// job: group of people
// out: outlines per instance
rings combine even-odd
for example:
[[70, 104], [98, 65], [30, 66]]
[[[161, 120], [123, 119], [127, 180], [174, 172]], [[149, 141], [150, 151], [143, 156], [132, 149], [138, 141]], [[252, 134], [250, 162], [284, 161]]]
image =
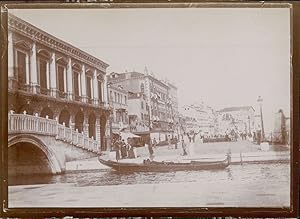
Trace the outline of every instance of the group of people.
[[116, 139], [113, 145], [116, 152], [116, 159], [117, 161], [121, 159], [125, 159], [127, 158], [131, 159], [136, 158], [136, 154], [134, 146], [131, 145], [131, 140], [129, 137], [125, 143], [125, 141], [121, 136], [117, 139]]

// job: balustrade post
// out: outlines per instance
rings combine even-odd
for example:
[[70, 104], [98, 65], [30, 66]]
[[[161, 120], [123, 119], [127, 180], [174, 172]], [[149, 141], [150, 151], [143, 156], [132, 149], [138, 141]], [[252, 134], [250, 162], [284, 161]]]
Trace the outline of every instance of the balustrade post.
[[56, 117], [55, 120], [56, 120], [55, 127], [55, 134], [57, 140], [58, 138], [58, 134], [59, 132], [58, 127], [59, 127], [58, 123], [59, 125], [58, 121], [58, 117]]
[[76, 143], [78, 146], [79, 142], [79, 138], [78, 129], [74, 130], [76, 131]]
[[63, 138], [65, 141], [66, 137], [66, 131], [65, 122], [63, 122], [62, 126], [63, 124]]
[[70, 130], [70, 138], [69, 140], [72, 144], [73, 140], [73, 131], [71, 127]]

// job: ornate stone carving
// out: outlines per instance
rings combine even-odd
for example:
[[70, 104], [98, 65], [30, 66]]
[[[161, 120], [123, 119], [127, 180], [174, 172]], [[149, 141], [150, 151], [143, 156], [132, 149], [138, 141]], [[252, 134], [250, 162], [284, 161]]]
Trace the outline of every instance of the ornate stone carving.
[[101, 60], [88, 54], [80, 49], [76, 48], [69, 44], [37, 28], [30, 24], [11, 14], [9, 14], [9, 21], [8, 23], [9, 29], [20, 34], [29, 38], [30, 39], [36, 39], [40, 43], [50, 48], [54, 49], [77, 59], [81, 61], [90, 65], [95, 68], [105, 72], [109, 65]]

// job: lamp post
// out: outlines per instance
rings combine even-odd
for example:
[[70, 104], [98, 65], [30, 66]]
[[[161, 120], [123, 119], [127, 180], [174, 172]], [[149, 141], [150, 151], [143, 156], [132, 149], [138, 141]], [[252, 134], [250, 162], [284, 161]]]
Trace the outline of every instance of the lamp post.
[[248, 116], [248, 125], [249, 129], [248, 130], [248, 134], [251, 135], [251, 131], [250, 120], [250, 116]]
[[263, 99], [260, 95], [257, 100], [258, 104], [259, 104], [260, 110], [261, 123], [262, 141], [266, 140], [265, 139], [264, 127], [263, 120], [263, 113], [262, 111]]

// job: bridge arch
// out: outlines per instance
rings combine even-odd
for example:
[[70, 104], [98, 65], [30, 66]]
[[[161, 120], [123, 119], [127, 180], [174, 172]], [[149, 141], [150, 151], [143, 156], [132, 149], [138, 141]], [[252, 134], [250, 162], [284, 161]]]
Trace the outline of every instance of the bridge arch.
[[59, 161], [55, 155], [55, 153], [40, 139], [32, 135], [28, 134], [18, 134], [18, 135], [11, 137], [8, 141], [8, 148], [10, 148], [14, 146], [14, 145], [18, 145], [20, 143], [28, 143], [32, 145], [38, 149], [44, 154], [46, 158], [48, 163], [47, 164], [50, 168], [50, 172], [48, 173], [57, 174], [62, 173], [62, 172], [64, 168], [60, 165]]

